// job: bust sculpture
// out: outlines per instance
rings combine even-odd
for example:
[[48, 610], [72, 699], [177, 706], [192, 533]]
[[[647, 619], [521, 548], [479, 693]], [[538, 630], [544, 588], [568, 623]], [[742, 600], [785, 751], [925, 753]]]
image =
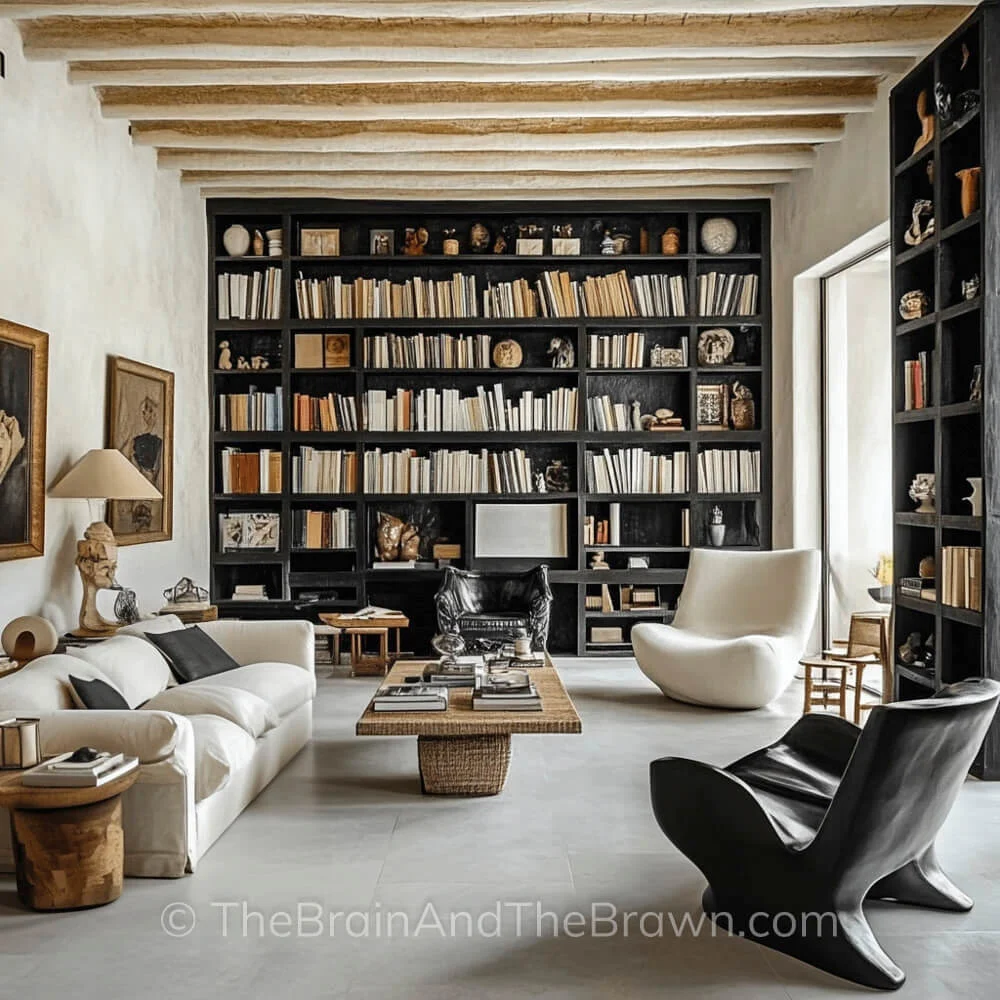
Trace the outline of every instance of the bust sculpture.
[[112, 530], [104, 522], [95, 522], [87, 528], [82, 539], [77, 542], [76, 565], [82, 580], [84, 589], [80, 615], [80, 629], [75, 634], [108, 634], [117, 630], [119, 624], [104, 619], [97, 609], [97, 595], [100, 590], [115, 588], [118, 548]]

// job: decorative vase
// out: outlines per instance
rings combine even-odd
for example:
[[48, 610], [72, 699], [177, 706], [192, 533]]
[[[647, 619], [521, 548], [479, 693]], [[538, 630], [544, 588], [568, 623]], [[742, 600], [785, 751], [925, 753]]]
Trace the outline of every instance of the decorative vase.
[[713, 547], [722, 547], [724, 543], [726, 528], [725, 524], [709, 524], [708, 529], [710, 542]]
[[254, 256], [264, 256], [265, 252], [265, 241], [263, 235], [259, 230], [255, 230], [254, 233], [252, 243], [252, 251]]
[[738, 236], [738, 230], [736, 224], [731, 219], [724, 217], [714, 217], [706, 220], [702, 225], [700, 233], [701, 243], [705, 252], [714, 255], [725, 255], [731, 253], [737, 244]]
[[918, 473], [911, 484], [909, 491], [909, 496], [911, 500], [919, 505], [915, 513], [936, 513], [935, 501], [936, 497], [936, 476], [932, 473]]
[[223, 235], [223, 244], [226, 251], [231, 257], [245, 256], [251, 245], [251, 235], [243, 225], [235, 224], [227, 228]]
[[680, 248], [680, 230], [675, 227], [670, 227], [661, 235], [661, 251], [663, 255], [671, 256], [679, 254]]
[[973, 491], [969, 497], [964, 498], [965, 502], [969, 502], [971, 509], [971, 515], [975, 517], [981, 517], [983, 513], [983, 508], [982, 477], [967, 477], [967, 481], [970, 485]]
[[443, 254], [447, 256], [458, 256], [460, 247], [458, 239], [454, 238], [448, 238], [443, 241]]
[[961, 207], [963, 218], [967, 218], [980, 208], [980, 182], [982, 171], [981, 166], [959, 170], [955, 176], [961, 181]]
[[281, 228], [267, 230], [265, 234], [268, 241], [268, 255], [273, 257], [282, 255], [283, 251], [283, 232]]
[[734, 429], [738, 431], [748, 431], [755, 429], [755, 404], [753, 399], [746, 399], [736, 398], [731, 401], [731, 414]]

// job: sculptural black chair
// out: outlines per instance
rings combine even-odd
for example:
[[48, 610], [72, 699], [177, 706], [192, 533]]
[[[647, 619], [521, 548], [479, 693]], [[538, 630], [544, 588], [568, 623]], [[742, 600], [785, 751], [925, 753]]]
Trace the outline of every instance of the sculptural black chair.
[[863, 730], [837, 717], [815, 714], [804, 716], [777, 742], [722, 769], [683, 758], [664, 758], [650, 763], [653, 810], [663, 832], [702, 871], [709, 883], [702, 900], [705, 911], [726, 928], [841, 977], [869, 987], [896, 990], [906, 977], [879, 945], [861, 909], [866, 898], [958, 911], [970, 910], [973, 902], [947, 879], [934, 858], [934, 839], [948, 814], [997, 709], [1000, 683], [972, 678], [943, 689], [933, 698], [874, 707]]
[[524, 629], [532, 639], [533, 649], [540, 651], [547, 648], [551, 604], [553, 596], [548, 580], [548, 566], [541, 565], [522, 574], [487, 574], [446, 567], [444, 578], [435, 598], [439, 632], [460, 634], [471, 649], [483, 649], [502, 642], [519, 629]]

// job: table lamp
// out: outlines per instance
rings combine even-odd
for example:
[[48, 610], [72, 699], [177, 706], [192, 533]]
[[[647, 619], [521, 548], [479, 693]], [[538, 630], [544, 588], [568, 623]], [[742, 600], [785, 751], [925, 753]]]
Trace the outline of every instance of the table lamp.
[[117, 449], [91, 449], [49, 490], [49, 497], [70, 499], [87, 499], [91, 505], [91, 516], [95, 518], [77, 544], [76, 564], [83, 583], [83, 596], [79, 619], [79, 629], [73, 632], [73, 636], [88, 637], [109, 635], [117, 629], [117, 624], [104, 619], [97, 609], [97, 592], [116, 586], [117, 546], [112, 530], [104, 521], [107, 500], [162, 500], [162, 495]]

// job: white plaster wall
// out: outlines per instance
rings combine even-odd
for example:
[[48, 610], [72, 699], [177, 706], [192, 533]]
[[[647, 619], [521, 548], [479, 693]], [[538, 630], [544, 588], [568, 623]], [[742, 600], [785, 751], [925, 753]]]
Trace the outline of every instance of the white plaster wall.
[[[207, 412], [205, 345], [205, 227], [203, 206], [195, 190], [181, 188], [177, 173], [157, 170], [154, 151], [131, 146], [126, 122], [103, 120], [91, 88], [68, 86], [64, 65], [24, 61], [18, 33], [9, 20], [0, 20], [0, 48], [7, 54], [7, 78], [0, 81], [0, 316], [50, 334], [47, 481], [49, 485], [89, 448], [104, 446], [107, 356], [117, 354], [174, 371], [176, 420], [173, 541], [121, 548], [118, 579], [137, 591], [143, 611], [159, 608], [163, 589], [184, 574], [208, 585]], [[47, 500], [44, 557], [0, 563], [0, 627], [15, 614], [45, 612], [61, 627], [75, 622], [81, 591], [74, 565], [75, 542], [89, 521], [86, 501]]]

